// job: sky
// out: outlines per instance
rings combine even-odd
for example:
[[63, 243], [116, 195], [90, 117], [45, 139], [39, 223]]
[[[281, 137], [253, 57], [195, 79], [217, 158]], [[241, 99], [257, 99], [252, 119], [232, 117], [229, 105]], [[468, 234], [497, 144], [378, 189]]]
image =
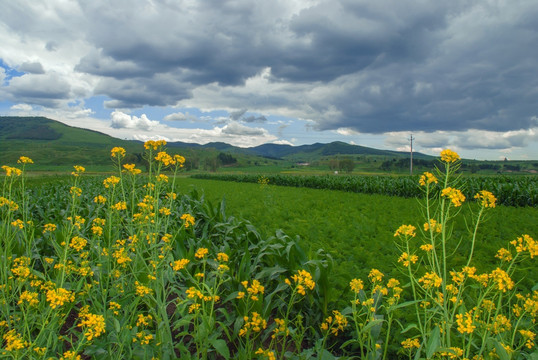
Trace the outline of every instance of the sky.
[[435, 155], [447, 147], [470, 159], [538, 159], [538, 0], [452, 0], [448, 1], [396, 0], [203, 0], [46, 0], [0, 0], [0, 116], [45, 116], [71, 125], [100, 131], [122, 139], [182, 141], [200, 143], [219, 141], [243, 147], [272, 143], [296, 145], [339, 141], [382, 149], [409, 150], [412, 135], [414, 151]]

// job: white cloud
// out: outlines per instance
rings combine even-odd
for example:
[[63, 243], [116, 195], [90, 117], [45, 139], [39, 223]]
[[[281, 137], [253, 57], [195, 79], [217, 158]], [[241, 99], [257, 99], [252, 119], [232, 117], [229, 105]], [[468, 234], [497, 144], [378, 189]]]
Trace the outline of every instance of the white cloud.
[[33, 109], [33, 107], [31, 105], [22, 103], [21, 104], [17, 104], [10, 107], [12, 108], [9, 109], [13, 110], [28, 111], [32, 111]]
[[120, 111], [114, 111], [111, 115], [111, 127], [118, 129], [124, 128], [131, 129], [136, 129], [140, 130], [149, 131], [153, 129], [160, 124], [158, 121], [149, 120], [145, 114], [142, 114], [140, 118], [135, 116], [131, 116]]
[[[200, 120], [195, 116], [188, 113], [176, 112], [178, 113], [173, 113], [165, 116], [162, 120], [169, 121], [187, 121], [196, 122]], [[206, 121], [208, 120], [204, 120], [202, 121]]]

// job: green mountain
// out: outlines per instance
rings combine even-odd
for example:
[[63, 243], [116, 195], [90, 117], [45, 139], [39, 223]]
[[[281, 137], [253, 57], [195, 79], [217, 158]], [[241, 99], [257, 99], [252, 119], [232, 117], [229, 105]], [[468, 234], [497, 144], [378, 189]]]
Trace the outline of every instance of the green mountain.
[[[21, 155], [27, 156], [33, 159], [37, 168], [44, 169], [48, 167], [63, 167], [70, 168], [74, 165], [93, 166], [100, 170], [111, 165], [110, 148], [117, 146], [125, 147], [129, 157], [124, 161], [144, 164], [142, 143], [138, 141], [118, 139], [96, 131], [68, 126], [60, 122], [43, 117], [0, 117], [0, 164], [14, 164]], [[397, 158], [409, 157], [408, 153], [393, 151], [382, 150], [339, 142], [334, 142], [327, 144], [318, 143], [307, 145], [296, 146], [273, 144], [266, 144], [250, 148], [241, 148], [220, 142], [209, 143], [204, 145], [180, 142], [170, 142], [167, 146], [171, 153], [181, 153], [188, 159], [194, 159], [196, 168], [215, 158], [221, 153], [229, 153], [247, 163], [257, 162], [262, 158], [277, 160], [285, 160], [289, 162], [312, 161], [342, 155], [370, 155]], [[414, 153], [416, 158], [433, 159], [433, 157], [418, 153]]]

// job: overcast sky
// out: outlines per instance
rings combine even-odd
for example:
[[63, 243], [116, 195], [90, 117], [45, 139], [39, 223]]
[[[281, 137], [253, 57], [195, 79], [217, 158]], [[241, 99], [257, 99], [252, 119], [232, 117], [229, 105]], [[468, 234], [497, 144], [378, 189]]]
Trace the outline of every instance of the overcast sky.
[[122, 138], [199, 142], [222, 141], [244, 147], [270, 142], [297, 145], [337, 140], [384, 149], [408, 149], [410, 133], [415, 137], [414, 149], [431, 154], [448, 147], [471, 159], [538, 159], [538, 0], [447, 1], [393, 0], [275, 0], [263, 1], [241, 0], [122, 0], [108, 1], [44, 0], [0, 0], [0, 115], [43, 115], [75, 126], [91, 128]]

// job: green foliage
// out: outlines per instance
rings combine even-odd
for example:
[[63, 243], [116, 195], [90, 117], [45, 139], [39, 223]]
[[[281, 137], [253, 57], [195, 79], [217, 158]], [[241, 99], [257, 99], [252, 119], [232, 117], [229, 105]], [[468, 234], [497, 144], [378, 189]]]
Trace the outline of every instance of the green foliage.
[[[337, 176], [333, 175], [315, 176], [301, 176], [274, 174], [265, 174], [272, 185], [303, 187], [318, 189], [336, 190], [369, 194], [380, 194], [389, 196], [408, 197], [416, 197], [421, 195], [420, 189], [416, 185], [418, 181], [418, 176]], [[489, 176], [487, 177], [464, 177], [462, 181], [462, 187], [464, 194], [469, 200], [473, 200], [473, 196], [480, 190], [487, 190], [493, 192], [498, 199], [498, 204], [512, 206], [538, 206], [538, 176], [521, 176], [517, 177], [499, 176]], [[253, 174], [195, 174], [193, 178], [204, 179], [210, 179], [240, 182], [257, 182], [259, 175]]]

